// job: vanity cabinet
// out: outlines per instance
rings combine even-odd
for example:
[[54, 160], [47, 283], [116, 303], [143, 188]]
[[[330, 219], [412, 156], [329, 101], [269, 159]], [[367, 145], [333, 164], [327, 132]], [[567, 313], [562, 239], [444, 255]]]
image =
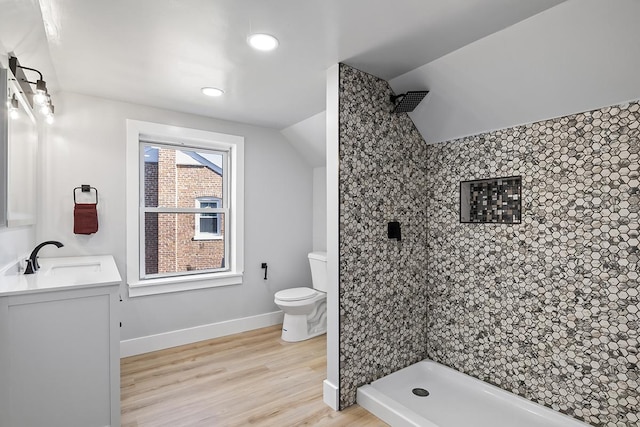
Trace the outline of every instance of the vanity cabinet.
[[[65, 285], [60, 279], [54, 280], [54, 287], [0, 293], [0, 427], [99, 427], [120, 425], [120, 393], [118, 297], [120, 278], [116, 271], [116, 275], [103, 282]], [[37, 277], [45, 272], [39, 271], [28, 280], [46, 282], [47, 277]], [[65, 272], [57, 276], [73, 273]]]

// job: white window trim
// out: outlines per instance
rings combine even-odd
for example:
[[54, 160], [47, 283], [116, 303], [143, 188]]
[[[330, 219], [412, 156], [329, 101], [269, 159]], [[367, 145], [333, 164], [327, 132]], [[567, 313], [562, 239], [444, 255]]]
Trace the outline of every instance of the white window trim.
[[[194, 235], [193, 240], [202, 240], [206, 241], [213, 240], [220, 240], [224, 238], [224, 235], [220, 231], [221, 223], [220, 216], [217, 217], [218, 225], [218, 233], [200, 232], [200, 225], [201, 213], [197, 213], [199, 214], [195, 214], [195, 224]], [[201, 202], [211, 202], [213, 201], [217, 203], [218, 208], [223, 201], [218, 197], [210, 196], [197, 197], [195, 201], [196, 208], [201, 208]], [[211, 212], [215, 214], [217, 212]]]
[[[128, 284], [129, 296], [133, 297], [240, 284], [243, 280], [244, 262], [244, 138], [239, 136], [141, 121], [127, 120], [126, 170], [127, 174], [126, 202], [127, 256], [126, 280]], [[141, 140], [168, 144], [178, 146], [183, 145], [211, 150], [224, 150], [230, 153], [229, 217], [226, 222], [229, 239], [229, 267], [227, 271], [140, 280], [140, 208], [141, 198], [140, 189], [141, 163], [139, 157]]]

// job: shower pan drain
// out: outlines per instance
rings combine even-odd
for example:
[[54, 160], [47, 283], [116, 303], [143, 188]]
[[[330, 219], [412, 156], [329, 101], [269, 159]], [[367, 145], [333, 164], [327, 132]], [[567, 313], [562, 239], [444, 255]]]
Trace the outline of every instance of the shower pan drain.
[[427, 389], [419, 388], [414, 388], [412, 391], [414, 395], [421, 397], [425, 397], [429, 396], [429, 391], [425, 390]]

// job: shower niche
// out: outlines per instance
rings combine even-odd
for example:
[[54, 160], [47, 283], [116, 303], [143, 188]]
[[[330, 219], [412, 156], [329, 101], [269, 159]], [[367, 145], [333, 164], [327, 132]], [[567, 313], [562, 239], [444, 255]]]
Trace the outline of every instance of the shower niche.
[[460, 223], [493, 223], [516, 224], [521, 223], [521, 176], [512, 176], [460, 182]]

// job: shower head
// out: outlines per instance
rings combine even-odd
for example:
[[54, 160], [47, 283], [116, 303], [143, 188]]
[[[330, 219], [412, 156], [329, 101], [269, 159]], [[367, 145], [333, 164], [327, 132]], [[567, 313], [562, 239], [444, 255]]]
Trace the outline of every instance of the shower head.
[[412, 112], [422, 100], [428, 93], [428, 91], [408, 91], [407, 93], [398, 95], [391, 95], [390, 98], [391, 102], [394, 104], [394, 108], [392, 112], [396, 113], [407, 112]]

